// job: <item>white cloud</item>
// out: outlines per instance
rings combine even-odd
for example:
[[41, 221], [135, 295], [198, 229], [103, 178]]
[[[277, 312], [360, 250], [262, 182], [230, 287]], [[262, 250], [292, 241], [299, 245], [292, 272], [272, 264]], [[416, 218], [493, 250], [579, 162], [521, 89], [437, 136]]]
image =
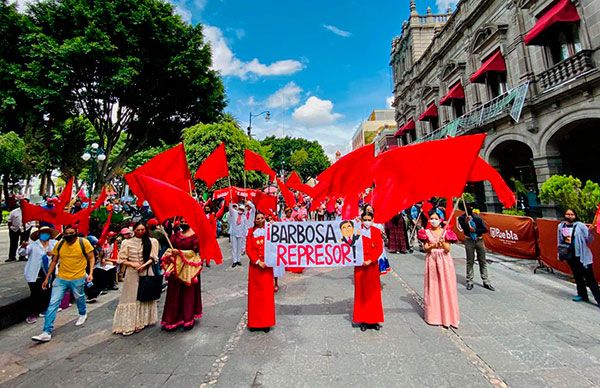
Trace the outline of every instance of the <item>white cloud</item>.
[[250, 107], [256, 106], [257, 104], [257, 103], [254, 96], [250, 96], [246, 102], [246, 104]]
[[296, 84], [292, 81], [287, 84], [268, 97], [266, 101], [266, 106], [269, 108], [280, 108], [287, 109], [297, 105], [300, 101], [300, 94], [302, 93], [302, 89]]
[[312, 127], [331, 124], [344, 116], [333, 112], [333, 103], [328, 100], [322, 100], [315, 96], [311, 96], [307, 100], [304, 105], [297, 108], [293, 113], [293, 118], [297, 121], [310, 127]]
[[386, 100], [386, 105], [388, 108], [392, 108], [392, 105], [394, 101], [394, 96], [393, 95], [389, 96]]
[[436, 3], [438, 10], [439, 13], [446, 13], [448, 9], [448, 8], [455, 9], [456, 5], [457, 4], [459, 0], [436, 0]]
[[190, 24], [192, 20], [192, 12], [202, 12], [206, 6], [208, 0], [169, 0], [175, 9], [175, 13], [181, 16], [182, 20]]
[[288, 75], [296, 73], [304, 68], [303, 63], [295, 60], [282, 60], [274, 62], [268, 65], [263, 64], [256, 58], [248, 62], [244, 62], [237, 58], [228, 45], [221, 30], [216, 26], [204, 25], [204, 32], [205, 36], [211, 45], [213, 63], [212, 67], [216, 70], [220, 71], [223, 76], [236, 76], [242, 79], [246, 79], [251, 76], [265, 76]]
[[324, 24], [323, 27], [333, 33], [339, 36], [344, 37], [346, 38], [351, 36], [352, 34], [351, 32], [345, 31], [337, 27], [332, 25]]

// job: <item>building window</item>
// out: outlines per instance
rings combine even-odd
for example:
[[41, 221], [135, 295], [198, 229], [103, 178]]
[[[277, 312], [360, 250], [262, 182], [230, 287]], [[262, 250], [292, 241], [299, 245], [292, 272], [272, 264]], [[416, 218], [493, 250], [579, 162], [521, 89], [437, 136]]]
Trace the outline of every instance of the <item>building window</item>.
[[507, 91], [506, 78], [506, 73], [493, 72], [486, 74], [486, 83], [488, 91], [489, 98], [490, 100], [499, 96]]
[[431, 130], [430, 132], [432, 132], [438, 129], [439, 127], [439, 119], [437, 116], [429, 119], [429, 123]]
[[546, 46], [546, 56], [549, 68], [564, 60], [575, 55], [583, 49], [579, 37], [579, 26], [576, 24], [564, 24], [562, 25], [557, 25], [553, 30], [548, 32], [548, 37]]
[[452, 102], [452, 106], [454, 114], [454, 119], [456, 119], [464, 115], [465, 109], [465, 104], [464, 100], [456, 100]]

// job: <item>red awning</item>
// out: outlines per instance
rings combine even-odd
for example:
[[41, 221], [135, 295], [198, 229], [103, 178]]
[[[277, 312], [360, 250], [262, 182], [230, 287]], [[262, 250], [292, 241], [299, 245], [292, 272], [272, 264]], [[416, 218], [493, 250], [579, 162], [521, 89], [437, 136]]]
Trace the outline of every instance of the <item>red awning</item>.
[[425, 121], [433, 118], [437, 118], [438, 114], [437, 107], [433, 101], [427, 108], [419, 118], [419, 121]]
[[394, 135], [395, 137], [399, 137], [403, 135], [405, 133], [411, 130], [415, 130], [416, 128], [416, 126], [414, 121], [412, 118], [401, 127], [399, 129]]
[[525, 45], [540, 45], [544, 43], [542, 38], [540, 39], [545, 31], [558, 23], [574, 23], [579, 21], [580, 17], [574, 4], [569, 0], [557, 0], [559, 1], [555, 4], [539, 18], [534, 27], [525, 35], [524, 39]]
[[472, 83], [485, 83], [485, 74], [492, 72], [498, 72], [502, 73], [506, 72], [506, 67], [504, 59], [502, 53], [498, 50], [497, 50], [485, 60], [481, 67], [469, 78]]
[[464, 100], [465, 98], [464, 90], [461, 83], [459, 82], [458, 81], [440, 101], [439, 105], [451, 105], [453, 99], [454, 100]]

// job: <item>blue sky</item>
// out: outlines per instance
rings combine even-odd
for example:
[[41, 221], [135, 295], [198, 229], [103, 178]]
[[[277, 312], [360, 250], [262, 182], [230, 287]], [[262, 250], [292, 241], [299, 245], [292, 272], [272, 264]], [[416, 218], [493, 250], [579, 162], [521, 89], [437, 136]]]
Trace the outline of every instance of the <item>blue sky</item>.
[[[213, 45], [213, 66], [222, 72], [229, 102], [228, 110], [246, 127], [249, 113], [271, 112], [271, 119], [268, 123], [261, 117], [253, 119], [253, 134], [260, 139], [269, 135], [302, 137], [319, 140], [329, 155], [333, 155], [336, 150], [349, 151], [350, 140], [358, 125], [374, 109], [386, 108], [393, 89], [389, 56], [392, 38], [400, 34], [402, 22], [409, 15], [409, 1], [377, 0], [295, 1], [253, 0], [171, 0], [185, 20], [205, 25], [205, 34]], [[429, 5], [436, 11], [437, 5], [434, 0], [416, 2], [422, 12]]]

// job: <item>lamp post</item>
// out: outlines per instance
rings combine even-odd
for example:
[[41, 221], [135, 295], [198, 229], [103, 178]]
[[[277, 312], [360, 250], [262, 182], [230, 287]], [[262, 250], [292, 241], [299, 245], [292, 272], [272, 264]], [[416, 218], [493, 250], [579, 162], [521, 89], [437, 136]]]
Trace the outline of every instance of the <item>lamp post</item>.
[[106, 156], [105, 152], [102, 147], [99, 146], [99, 144], [94, 142], [89, 146], [85, 150], [81, 157], [85, 161], [91, 161], [91, 165], [88, 182], [89, 182], [89, 188], [88, 190], [89, 194], [90, 199], [93, 193], [94, 179], [94, 175], [97, 168], [97, 161], [102, 162], [106, 160]]
[[252, 118], [254, 117], [258, 117], [264, 114], [265, 116], [265, 121], [267, 121], [267, 123], [270, 119], [270, 111], [264, 111], [255, 115], [251, 113], [249, 115], [249, 125], [247, 129], [247, 133], [249, 138], [251, 139], [252, 137], [251, 133], [252, 125]]

